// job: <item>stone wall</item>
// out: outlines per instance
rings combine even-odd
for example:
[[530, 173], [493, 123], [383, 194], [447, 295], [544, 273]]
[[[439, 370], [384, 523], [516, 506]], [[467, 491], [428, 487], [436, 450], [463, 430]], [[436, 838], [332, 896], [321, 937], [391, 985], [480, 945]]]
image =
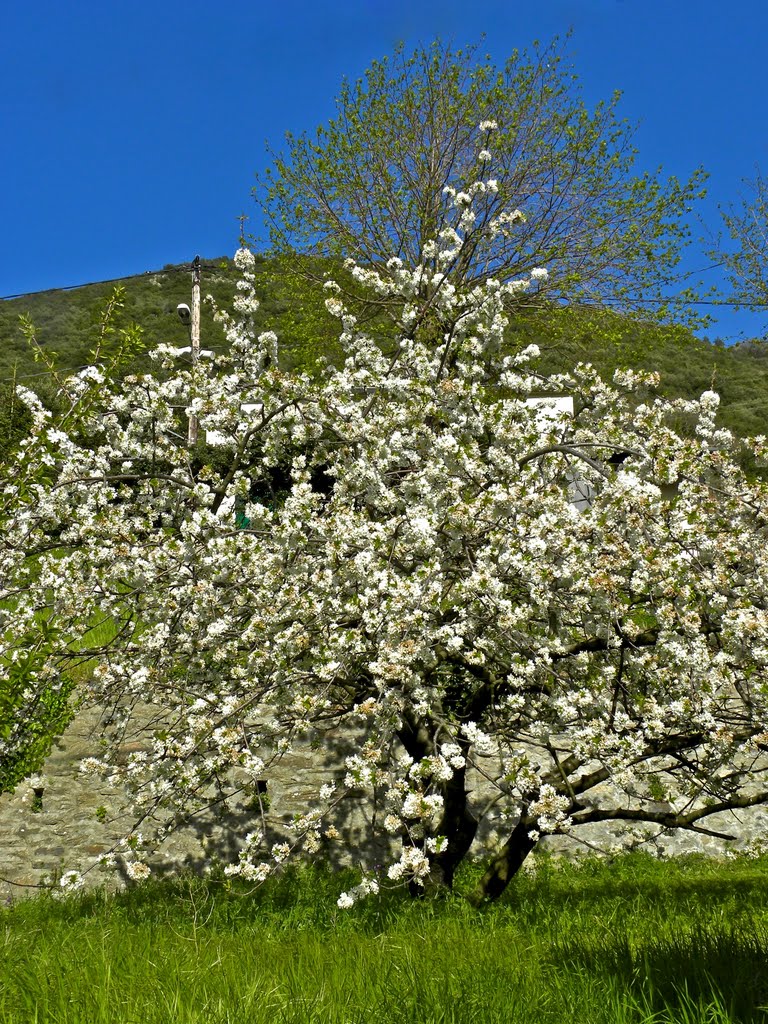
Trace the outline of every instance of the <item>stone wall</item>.
[[[81, 713], [52, 753], [40, 780], [33, 786], [29, 781], [20, 785], [15, 793], [0, 796], [0, 899], [36, 892], [41, 883], [68, 870], [92, 869], [87, 876], [88, 884], [121, 884], [120, 875], [94, 867], [132, 825], [126, 794], [77, 771], [82, 758], [100, 754], [97, 714]], [[237, 803], [224, 821], [212, 813], [203, 814], [174, 834], [150, 861], [155, 875], [186, 868], [200, 872], [212, 856], [225, 864], [237, 860], [239, 838], [259, 825], [258, 813], [248, 806]], [[266, 781], [271, 816], [285, 821], [307, 807], [321, 784], [333, 775], [355, 742], [349, 738], [330, 736], [322, 749], [308, 746], [286, 756]], [[367, 849], [369, 859], [379, 860], [383, 851], [370, 848], [370, 811], [360, 806], [343, 825], [343, 842], [327, 841], [319, 856], [333, 863], [344, 863], [346, 849]], [[768, 809], [756, 808], [745, 812], [717, 814], [703, 823], [709, 828], [739, 835], [738, 847], [759, 834], [768, 835]], [[659, 844], [667, 853], [698, 852], [719, 856], [734, 846], [712, 837], [678, 831], [662, 838]], [[578, 835], [594, 846], [605, 848], [613, 843], [610, 826], [599, 825], [578, 829]], [[590, 851], [591, 847], [567, 837], [550, 837], [545, 843], [551, 851], [568, 854]], [[479, 856], [493, 843], [493, 821], [486, 823], [475, 844]], [[141, 739], [125, 743], [123, 754], [142, 748]], [[478, 785], [478, 802], [483, 798]]]
[[[0, 795], [0, 899], [30, 893], [69, 870], [88, 870], [87, 884], [121, 884], [121, 874], [99, 868], [98, 863], [133, 826], [128, 795], [91, 775], [83, 777], [78, 766], [84, 757], [100, 755], [98, 713], [81, 712], [55, 747], [40, 775], [19, 785], [15, 793]], [[224, 864], [236, 861], [240, 838], [260, 825], [259, 810], [236, 800], [224, 820], [214, 812], [203, 813], [174, 833], [148, 862], [157, 876], [184, 868], [200, 872], [212, 858]], [[284, 756], [265, 782], [270, 819], [288, 822], [296, 812], [307, 808], [323, 782], [328, 780], [352, 748], [349, 739], [329, 737], [331, 745], [324, 752], [306, 746]], [[366, 845], [371, 825], [362, 807], [345, 824], [340, 842], [328, 840], [320, 854], [331, 863], [341, 862], [348, 847]], [[126, 756], [145, 747], [141, 736], [121, 746], [119, 753]], [[279, 823], [270, 841], [281, 839]]]

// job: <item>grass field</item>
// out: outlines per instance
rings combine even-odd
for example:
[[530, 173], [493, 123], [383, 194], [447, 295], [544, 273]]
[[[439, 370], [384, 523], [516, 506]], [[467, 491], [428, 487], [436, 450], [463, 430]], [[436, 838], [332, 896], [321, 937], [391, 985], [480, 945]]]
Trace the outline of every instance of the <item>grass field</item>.
[[192, 878], [141, 886], [114, 896], [94, 892], [58, 900], [46, 897], [20, 901], [0, 911], [0, 1020], [5, 1024], [327, 1024], [595, 1024], [768, 1021], [768, 860], [715, 863], [696, 858], [662, 863], [633, 854], [610, 863], [587, 860], [578, 866], [540, 860], [536, 873], [519, 877], [500, 902], [475, 911], [459, 896], [415, 901], [396, 893], [372, 899], [350, 911], [338, 911], [334, 900], [350, 879], [319, 871], [301, 871], [249, 894]]

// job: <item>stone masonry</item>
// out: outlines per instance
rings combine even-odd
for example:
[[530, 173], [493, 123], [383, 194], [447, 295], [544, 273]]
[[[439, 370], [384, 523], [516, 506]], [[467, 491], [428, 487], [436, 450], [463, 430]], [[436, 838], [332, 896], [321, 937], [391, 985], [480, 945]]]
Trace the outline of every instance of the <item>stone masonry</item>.
[[[54, 880], [65, 871], [90, 869], [87, 884], [121, 885], [126, 880], [113, 870], [106, 873], [95, 865], [131, 827], [127, 795], [77, 771], [82, 758], [100, 754], [97, 714], [88, 711], [79, 715], [54, 750], [39, 778], [23, 782], [13, 794], [0, 795], [0, 898], [13, 898], [37, 892], [42, 882]], [[185, 869], [201, 872], [212, 857], [223, 864], [236, 861], [240, 838], [259, 825], [258, 813], [250, 806], [236, 804], [228, 818], [219, 821], [213, 813], [204, 814], [174, 833], [149, 863], [158, 875]], [[344, 754], [355, 746], [348, 738], [331, 739], [334, 749], [306, 747], [286, 756], [265, 781], [272, 816], [287, 821], [296, 813], [305, 810], [321, 784], [336, 775]], [[346, 849], [367, 850], [369, 859], [380, 859], [369, 840], [371, 812], [357, 809], [343, 827], [343, 842], [328, 842], [318, 856], [332, 863], [344, 862]], [[757, 835], [768, 835], [768, 809], [757, 808], [742, 812], [715, 815], [703, 822], [707, 827], [738, 834], [737, 848]], [[699, 852], [721, 857], [733, 844], [706, 836], [678, 831], [659, 841], [666, 853]], [[549, 851], [568, 854], [590, 851], [591, 847], [566, 837], [551, 837], [545, 841]], [[602, 824], [577, 831], [590, 844], [604, 848], [611, 845], [610, 828]], [[476, 851], [480, 856], [493, 843], [492, 821], [476, 839]], [[140, 738], [123, 746], [124, 756], [144, 747]]]

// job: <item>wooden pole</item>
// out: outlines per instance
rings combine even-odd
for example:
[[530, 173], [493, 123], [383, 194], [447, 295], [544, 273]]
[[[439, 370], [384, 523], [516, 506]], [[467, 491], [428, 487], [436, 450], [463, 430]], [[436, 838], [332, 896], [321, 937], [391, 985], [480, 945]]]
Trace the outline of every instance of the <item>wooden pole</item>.
[[[193, 260], [193, 275], [191, 321], [190, 328], [191, 359], [193, 372], [200, 358], [200, 308], [201, 304], [200, 293], [200, 280], [201, 276], [200, 259], [199, 255]], [[198, 421], [196, 415], [190, 413], [188, 429], [188, 443], [191, 448], [198, 440]]]

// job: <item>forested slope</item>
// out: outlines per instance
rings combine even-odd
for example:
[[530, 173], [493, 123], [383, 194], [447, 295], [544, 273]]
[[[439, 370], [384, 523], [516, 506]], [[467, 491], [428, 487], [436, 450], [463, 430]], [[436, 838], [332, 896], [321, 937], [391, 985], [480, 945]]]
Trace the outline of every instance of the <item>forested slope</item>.
[[[741, 435], [768, 433], [768, 342], [754, 341], [726, 348], [700, 340], [684, 328], [659, 325], [592, 308], [539, 307], [512, 315], [508, 336], [510, 347], [536, 342], [542, 350], [542, 369], [548, 373], [568, 369], [580, 361], [593, 363], [606, 376], [622, 365], [660, 372], [662, 394], [695, 397], [713, 385], [722, 398], [722, 422]], [[11, 397], [14, 380], [29, 385], [44, 396], [51, 389], [48, 367], [36, 359], [21, 326], [20, 317], [30, 318], [41, 348], [63, 372], [87, 364], [100, 330], [99, 323], [115, 285], [96, 284], [69, 290], [45, 292], [0, 302], [0, 379], [1, 385], [0, 444], [5, 448], [22, 411]], [[257, 262], [260, 323], [278, 334], [282, 361], [289, 366], [311, 366], [319, 355], [338, 359], [338, 321], [325, 312], [321, 282], [328, 269], [318, 265], [317, 283], [297, 276], [289, 264], [261, 258]], [[175, 313], [178, 303], [191, 301], [191, 267], [170, 265], [159, 271], [122, 280], [122, 306], [116, 311], [108, 344], [116, 344], [120, 331], [136, 323], [142, 330], [141, 349], [148, 350], [161, 341], [181, 347], [188, 343], [188, 332]], [[202, 292], [226, 307], [235, 292], [236, 272], [230, 259], [203, 260]], [[203, 303], [201, 334], [203, 347], [223, 352], [226, 340], [209, 304]], [[147, 365], [140, 356], [124, 364], [124, 373]]]

